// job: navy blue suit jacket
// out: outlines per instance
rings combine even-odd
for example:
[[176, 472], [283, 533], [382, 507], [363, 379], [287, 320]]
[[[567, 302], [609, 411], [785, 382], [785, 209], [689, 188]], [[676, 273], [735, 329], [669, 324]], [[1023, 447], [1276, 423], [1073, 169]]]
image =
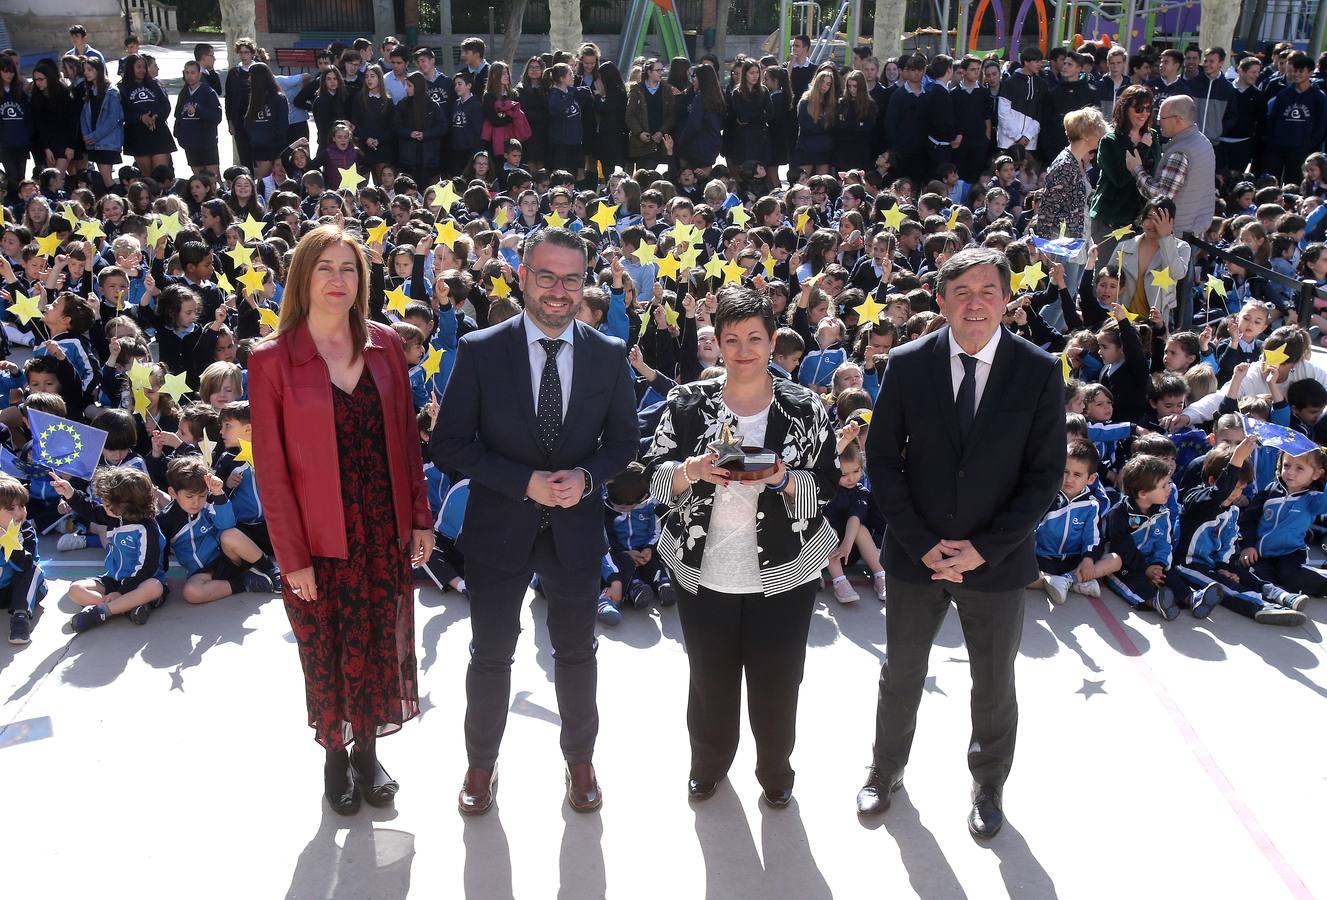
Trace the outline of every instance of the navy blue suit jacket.
[[1060, 367], [1055, 358], [1007, 330], [1001, 337], [968, 440], [961, 440], [950, 367], [948, 326], [893, 351], [884, 372], [867, 439], [866, 458], [873, 494], [886, 520], [883, 565], [893, 575], [912, 582], [930, 582], [932, 572], [920, 559], [942, 539], [971, 541], [986, 562], [964, 576], [964, 587], [1000, 592], [1024, 587], [1038, 576], [1033, 533], [1062, 483], [1066, 452], [1064, 389]]
[[539, 526], [539, 507], [525, 495], [532, 472], [583, 468], [590, 474], [590, 489], [579, 505], [551, 510], [552, 533], [560, 562], [567, 567], [596, 566], [606, 549], [600, 488], [637, 456], [639, 436], [635, 396], [625, 360], [625, 344], [577, 321], [574, 326], [572, 384], [560, 436], [551, 453], [545, 453], [537, 431], [523, 314], [493, 327], [469, 333], [460, 339], [455, 366], [446, 387], [430, 445], [431, 457], [440, 468], [460, 470], [472, 483], [458, 548], [466, 557], [506, 571], [523, 571], [528, 565]]

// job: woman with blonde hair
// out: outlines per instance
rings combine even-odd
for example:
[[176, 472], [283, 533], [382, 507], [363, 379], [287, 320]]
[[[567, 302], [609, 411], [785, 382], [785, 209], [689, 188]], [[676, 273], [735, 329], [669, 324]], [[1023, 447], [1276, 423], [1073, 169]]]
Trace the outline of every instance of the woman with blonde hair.
[[305, 679], [309, 723], [327, 754], [324, 769], [325, 796], [335, 813], [351, 816], [363, 800], [374, 806], [390, 806], [399, 787], [376, 759], [376, 738], [393, 733], [419, 713], [411, 574], [432, 552], [433, 534], [403, 343], [394, 330], [368, 319], [369, 266], [357, 234], [324, 224], [300, 240], [290, 266], [279, 325], [250, 355], [250, 396], [255, 467], [260, 474], [270, 536], [285, 575], [284, 602], [298, 646]]

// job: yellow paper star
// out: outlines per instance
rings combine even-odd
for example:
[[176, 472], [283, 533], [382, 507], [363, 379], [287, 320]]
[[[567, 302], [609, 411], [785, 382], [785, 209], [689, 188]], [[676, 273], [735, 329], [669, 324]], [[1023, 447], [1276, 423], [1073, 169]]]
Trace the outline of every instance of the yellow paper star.
[[244, 286], [246, 295], [251, 295], [262, 291], [266, 273], [250, 266], [238, 279]]
[[688, 248], [680, 255], [680, 260], [682, 268], [689, 272], [696, 267], [702, 248], [698, 245], [688, 245]]
[[1010, 279], [1010, 287], [1011, 295], [1019, 293], [1022, 289], [1023, 281], [1023, 272], [1012, 272]]
[[145, 390], [150, 384], [152, 367], [136, 359], [127, 373], [133, 387], [139, 390]]
[[146, 413], [150, 407], [150, 400], [147, 396], [145, 391], [138, 388], [133, 388], [134, 412], [141, 415]]
[[61, 243], [61, 239], [59, 235], [54, 233], [45, 236], [36, 238], [40, 255], [51, 257], [56, 255]]
[[695, 243], [696, 229], [691, 225], [678, 222], [671, 228], [669, 232], [677, 245]]
[[679, 260], [670, 253], [667, 253], [657, 258], [658, 268], [658, 276], [664, 278], [669, 278], [676, 281], [680, 266]]
[[340, 189], [353, 192], [357, 192], [358, 188], [365, 180], [363, 176], [359, 173], [357, 166], [352, 166], [345, 168], [338, 168], [337, 171], [340, 177]]
[[606, 232], [616, 224], [616, 215], [620, 206], [600, 202], [594, 214], [590, 220], [600, 227], [601, 232]]
[[154, 219], [149, 224], [147, 230], [147, 245], [154, 247], [166, 235], [159, 222]]
[[22, 324], [26, 324], [33, 319], [42, 318], [42, 312], [36, 298], [27, 296], [20, 292], [14, 292], [15, 302], [7, 308], [8, 312], [18, 318]]
[[655, 246], [647, 242], [642, 242], [632, 254], [641, 265], [648, 265], [656, 261], [656, 255]]
[[878, 303], [874, 292], [871, 292], [863, 303], [853, 307], [859, 317], [860, 327], [876, 323], [886, 307], [882, 304]]
[[873, 411], [868, 409], [857, 410], [853, 415], [853, 417], [860, 419], [864, 424], [869, 425], [872, 419]]
[[435, 225], [436, 238], [438, 242], [450, 248], [454, 248], [455, 240], [464, 234], [456, 226], [454, 220], [448, 219], [442, 223]]
[[399, 286], [385, 292], [386, 304], [386, 309], [400, 316], [404, 316], [410, 299]]
[[15, 552], [19, 552], [23, 549], [19, 522], [15, 519], [0, 535], [0, 546], [3, 550], [4, 558], [7, 562]]
[[730, 220], [734, 225], [743, 226], [750, 220], [750, 213], [743, 205], [737, 205], [728, 210]]
[[1264, 349], [1263, 358], [1266, 365], [1272, 367], [1277, 367], [1288, 362], [1289, 358], [1287, 352], [1283, 349], [1279, 347], [1274, 349]]
[[897, 205], [883, 211], [882, 216], [886, 228], [897, 232], [900, 228], [906, 218], [900, 207]]
[[505, 298], [511, 294], [512, 290], [511, 286], [507, 283], [503, 275], [499, 274], [493, 278], [492, 287], [490, 293], [495, 296], [501, 298]]
[[717, 278], [722, 276], [724, 267], [724, 261], [718, 254], [711, 256], [704, 267], [705, 275], [709, 278]]
[[1149, 270], [1149, 273], [1152, 277], [1152, 286], [1159, 288], [1171, 288], [1175, 287], [1177, 283], [1170, 273], [1168, 267], [1164, 267], [1160, 269]]
[[64, 201], [60, 206], [62, 217], [72, 224], [79, 223], [79, 218], [75, 205], [70, 201]]
[[435, 202], [448, 212], [453, 205], [462, 199], [457, 193], [453, 184], [449, 179], [434, 187], [437, 192], [434, 196]]
[[1062, 375], [1065, 383], [1069, 383], [1073, 378], [1068, 352], [1060, 353], [1061, 361]]
[[214, 442], [204, 435], [198, 446], [206, 464], [210, 467], [213, 463]]
[[1041, 281], [1046, 277], [1039, 261], [1026, 267], [1022, 272], [1021, 283], [1022, 287], [1029, 288], [1035, 290]]
[[959, 206], [955, 205], [951, 207], [951, 211], [947, 223], [947, 228], [952, 230], [959, 223]]
[[263, 238], [263, 225], [262, 221], [256, 219], [249, 213], [244, 220], [235, 223], [241, 230], [246, 241], [253, 241], [260, 242]]
[[766, 256], [762, 262], [762, 267], [767, 278], [773, 278], [776, 262], [772, 256]]
[[275, 331], [279, 327], [280, 321], [280, 317], [278, 313], [266, 307], [261, 307], [258, 311], [260, 324], [265, 325]]
[[160, 392], [169, 395], [178, 404], [182, 396], [191, 392], [185, 372], [166, 375]]
[[1132, 226], [1124, 226], [1109, 233], [1109, 237], [1119, 241], [1132, 236], [1133, 234], [1133, 230]]
[[442, 357], [445, 351], [441, 348], [434, 347], [430, 347], [423, 362], [423, 369], [426, 379], [431, 379], [438, 375], [440, 368]]
[[553, 228], [564, 228], [569, 220], [553, 209], [544, 219], [548, 227]]
[[500, 228], [505, 226], [511, 219], [511, 215], [509, 207], [504, 204], [498, 208], [494, 218], [494, 223]]
[[1067, 221], [1061, 221], [1059, 228], [1059, 238], [1064, 240], [1067, 236]]
[[1138, 320], [1141, 315], [1125, 308], [1125, 315], [1130, 322], [1134, 322]]
[[1215, 275], [1209, 275], [1206, 281], [1205, 288], [1206, 297], [1210, 300], [1211, 294], [1214, 292], [1224, 299], [1227, 295], [1227, 291], [1222, 279]]
[[237, 463], [247, 463], [252, 466], [254, 463], [252, 452], [252, 444], [249, 440], [239, 439], [239, 451], [234, 458]]
[[241, 267], [250, 265], [253, 259], [254, 249], [242, 244], [238, 244], [232, 249], [224, 252], [230, 258], [237, 269]]
[[219, 273], [217, 275], [216, 283], [221, 290], [226, 293], [229, 294], [235, 293], [235, 288], [226, 275]]
[[88, 219], [79, 223], [76, 232], [87, 240], [94, 241], [98, 238], [105, 238], [105, 233], [100, 223], [94, 219]]
[[722, 266], [722, 271], [724, 279], [724, 284], [740, 284], [741, 279], [746, 273], [745, 268], [736, 262], [729, 262]]
[[161, 229], [167, 236], [173, 240], [178, 234], [188, 224], [179, 219], [180, 213], [161, 217]]
[[810, 218], [808, 212], [803, 212], [795, 219], [795, 229], [798, 233], [802, 233], [806, 228], [810, 221]]
[[678, 326], [680, 320], [680, 316], [677, 310], [670, 304], [664, 302], [663, 307], [665, 322], [669, 328], [674, 328]]
[[385, 240], [390, 230], [390, 226], [384, 222], [376, 226], [371, 227], [368, 231], [368, 239], [371, 244], [382, 244]]

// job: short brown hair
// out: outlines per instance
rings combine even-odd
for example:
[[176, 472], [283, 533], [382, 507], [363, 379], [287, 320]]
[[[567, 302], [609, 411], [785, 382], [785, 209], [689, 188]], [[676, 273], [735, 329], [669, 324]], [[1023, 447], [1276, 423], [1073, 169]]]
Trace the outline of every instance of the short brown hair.
[[1152, 490], [1170, 477], [1170, 465], [1164, 460], [1156, 456], [1140, 455], [1132, 458], [1124, 467], [1121, 474], [1121, 483], [1123, 491], [1129, 498], [1134, 499], [1142, 492]]
[[211, 471], [201, 456], [190, 454], [171, 457], [166, 469], [166, 479], [168, 486], [176, 491], [207, 492], [206, 477]]
[[141, 470], [128, 466], [101, 467], [94, 473], [91, 483], [91, 492], [103, 500], [108, 512], [124, 520], [135, 522], [143, 522], [154, 517], [157, 511], [156, 489], [148, 475]]
[[16, 478], [7, 474], [0, 473], [0, 508], [9, 509], [18, 506], [26, 506], [29, 500], [29, 493], [26, 487]]

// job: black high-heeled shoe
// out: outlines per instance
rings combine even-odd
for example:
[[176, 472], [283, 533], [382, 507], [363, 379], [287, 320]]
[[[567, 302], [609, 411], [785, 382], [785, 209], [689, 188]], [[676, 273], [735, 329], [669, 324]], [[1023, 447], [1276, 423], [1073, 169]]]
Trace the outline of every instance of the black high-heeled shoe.
[[342, 816], [353, 816], [360, 810], [361, 798], [348, 755], [343, 750], [341, 755], [329, 754], [329, 759], [325, 762], [324, 777], [325, 787], [324, 796], [333, 811]]
[[357, 786], [364, 799], [369, 805], [380, 808], [392, 805], [396, 794], [399, 790], [399, 784], [387, 773], [373, 752], [371, 759], [360, 754], [351, 752], [351, 770]]

